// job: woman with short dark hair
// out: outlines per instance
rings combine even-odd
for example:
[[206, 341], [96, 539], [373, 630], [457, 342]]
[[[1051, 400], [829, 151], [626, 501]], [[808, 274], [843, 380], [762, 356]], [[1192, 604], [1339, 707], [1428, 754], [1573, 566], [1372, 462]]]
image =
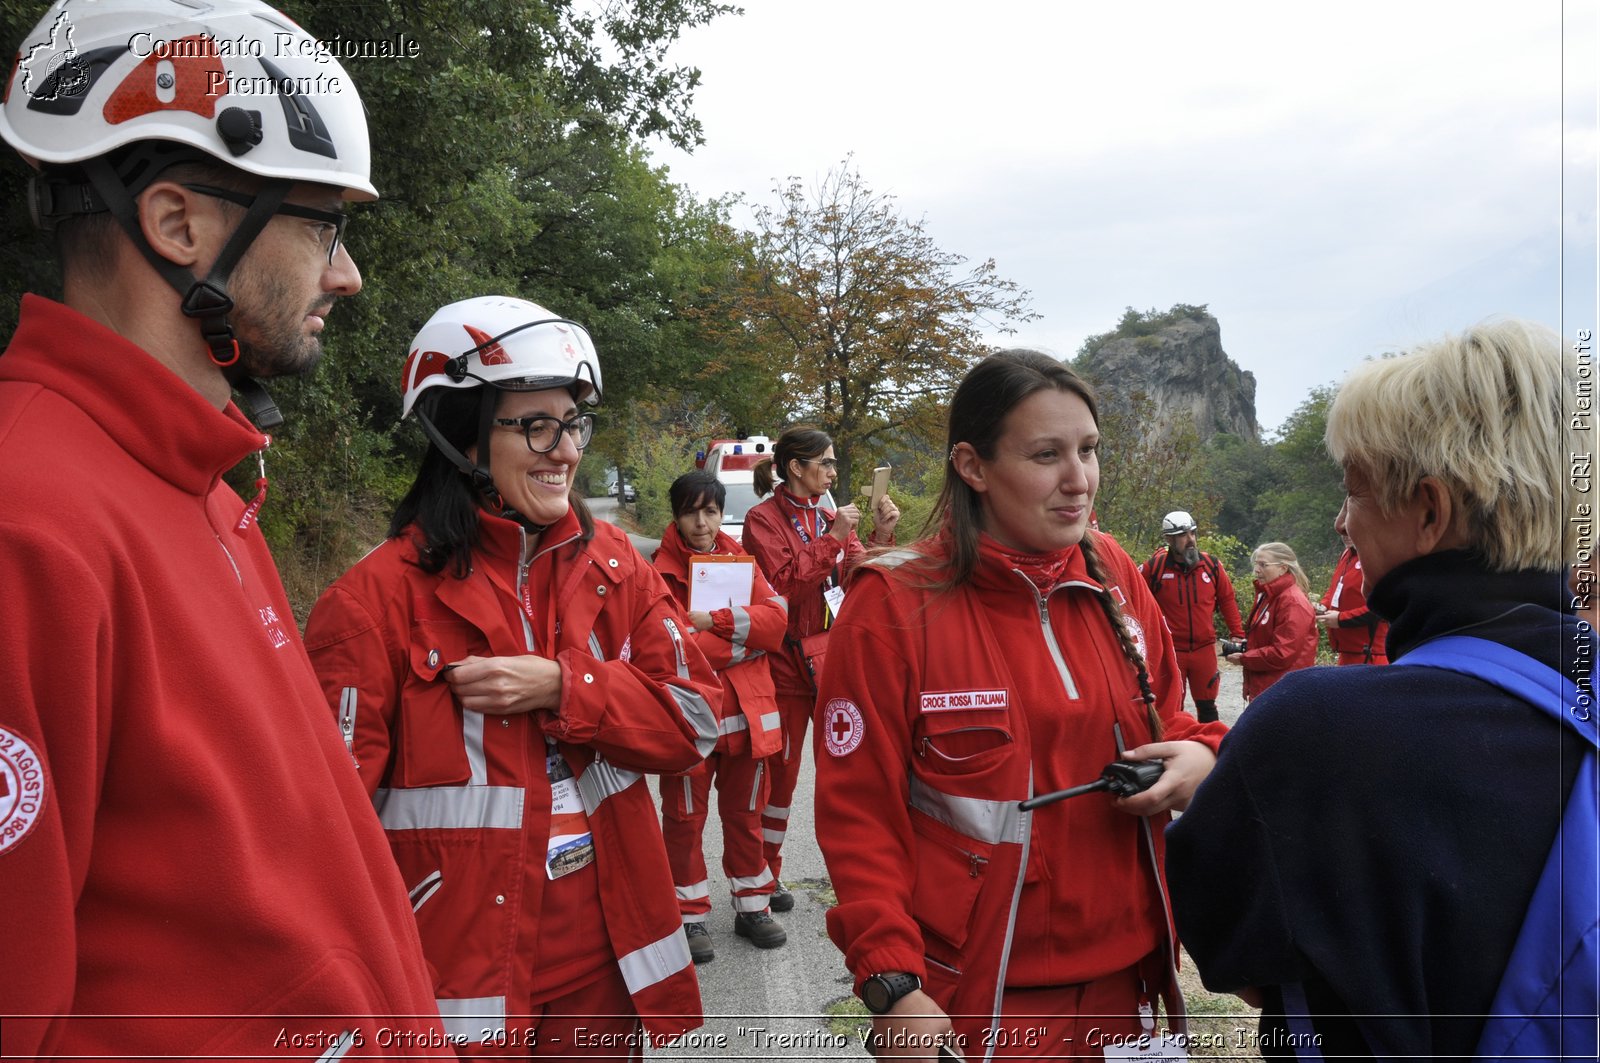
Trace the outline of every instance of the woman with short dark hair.
[[782, 748], [783, 732], [769, 666], [770, 657], [782, 652], [788, 610], [755, 564], [747, 561], [752, 578], [740, 604], [694, 603], [693, 579], [697, 558], [745, 554], [739, 543], [721, 529], [726, 486], [709, 472], [697, 470], [676, 478], [668, 492], [674, 520], [666, 526], [653, 561], [683, 612], [695, 642], [718, 673], [723, 691], [716, 746], [703, 763], [680, 775], [663, 775], [660, 780], [663, 827], [678, 903], [695, 963], [713, 960], [716, 951], [706, 921], [712, 907], [702, 841], [711, 787], [715, 782], [722, 833], [722, 866], [729, 881], [736, 934], [763, 949], [785, 945], [787, 933], [768, 912], [776, 880], [766, 861], [760, 819], [771, 786], [766, 766]]

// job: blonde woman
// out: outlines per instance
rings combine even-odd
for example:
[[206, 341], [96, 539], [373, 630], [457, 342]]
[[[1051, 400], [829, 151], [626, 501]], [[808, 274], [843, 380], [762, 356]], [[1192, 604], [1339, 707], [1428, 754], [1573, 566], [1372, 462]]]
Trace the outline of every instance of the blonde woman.
[[1246, 701], [1252, 700], [1289, 671], [1314, 665], [1318, 640], [1314, 609], [1308, 595], [1309, 582], [1291, 547], [1281, 542], [1268, 542], [1257, 547], [1252, 557], [1256, 599], [1246, 625], [1246, 647], [1244, 651], [1227, 655], [1226, 659], [1244, 668], [1243, 690]]
[[[1287, 677], [1243, 715], [1204, 786], [1168, 835], [1168, 868], [1180, 932], [1208, 987], [1247, 995], [1262, 1006], [1262, 1044], [1316, 1046], [1326, 1059], [1596, 1059], [1594, 831], [1562, 833], [1565, 845], [1553, 845], [1563, 819], [1594, 805], [1593, 633], [1566, 593], [1564, 538], [1570, 455], [1589, 449], [1578, 437], [1588, 420], [1567, 414], [1586, 368], [1558, 334], [1527, 321], [1491, 322], [1391, 358], [1362, 363], [1341, 387], [1327, 417], [1327, 449], [1342, 469], [1346, 496], [1338, 521], [1362, 559], [1365, 595], [1373, 610], [1390, 623], [1390, 666], [1308, 669]], [[1536, 697], [1506, 677], [1540, 678]]]

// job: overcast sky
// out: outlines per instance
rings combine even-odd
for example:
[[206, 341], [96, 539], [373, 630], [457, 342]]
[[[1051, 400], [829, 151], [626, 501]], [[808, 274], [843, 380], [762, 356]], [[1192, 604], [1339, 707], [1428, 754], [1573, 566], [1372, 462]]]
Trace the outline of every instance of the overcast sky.
[[1335, 382], [1359, 359], [1455, 330], [1495, 313], [1518, 313], [1572, 331], [1594, 325], [1597, 0], [1348, 0], [1334, 5], [1242, 0], [1090, 2], [1070, 0], [741, 0], [746, 13], [685, 34], [671, 56], [704, 72], [695, 107], [707, 139], [691, 156], [657, 145], [655, 158], [702, 198], [742, 192], [748, 202], [774, 203], [774, 182], [793, 174], [811, 184], [850, 153], [871, 188], [893, 194], [905, 215], [924, 218], [939, 245], [975, 261], [994, 256], [1002, 274], [1030, 289], [1039, 318], [1008, 339], [1070, 357], [1087, 335], [1112, 329], [1123, 309], [1206, 303], [1220, 321], [1225, 351], [1257, 380], [1257, 415], [1265, 431], [1277, 427], [1315, 385]]

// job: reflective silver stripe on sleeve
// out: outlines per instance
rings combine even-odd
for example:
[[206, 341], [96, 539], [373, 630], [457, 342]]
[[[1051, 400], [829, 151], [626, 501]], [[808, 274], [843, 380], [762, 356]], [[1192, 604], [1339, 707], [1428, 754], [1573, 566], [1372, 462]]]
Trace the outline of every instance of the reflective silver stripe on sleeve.
[[523, 816], [524, 790], [519, 787], [493, 786], [465, 786], [409, 789], [380, 789], [375, 792], [373, 802], [383, 827], [388, 830], [455, 829], [521, 829]]
[[733, 629], [731, 641], [731, 664], [738, 664], [754, 654], [747, 654], [746, 645], [750, 632], [751, 624], [748, 612], [744, 607], [733, 607], [731, 610], [733, 622]]
[[910, 805], [967, 837], [992, 844], [1021, 843], [1025, 838], [1021, 832], [1028, 819], [1018, 808], [1018, 800], [1000, 801], [950, 795], [934, 789], [914, 774], [910, 780]]
[[358, 688], [352, 686], [342, 687], [340, 703], [340, 727], [347, 750], [354, 759], [354, 740], [358, 692]]
[[788, 605], [786, 597], [775, 595], [767, 600], [780, 606], [786, 617], [788, 613]]
[[718, 725], [719, 734], [725, 735], [748, 730], [748, 722], [743, 715], [739, 714], [721, 720]]
[[782, 720], [781, 713], [776, 712], [766, 713], [760, 717], [760, 721], [763, 731], [771, 731], [779, 729], [782, 725]]
[[787, 820], [790, 816], [791, 808], [784, 806], [774, 806], [769, 804], [762, 810], [762, 815], [769, 818], [781, 820]]
[[903, 548], [886, 552], [870, 559], [867, 563], [879, 568], [894, 569], [918, 556], [917, 551], [907, 548]]
[[469, 785], [481, 787], [487, 784], [486, 760], [484, 742], [485, 717], [481, 712], [471, 711], [463, 711], [463, 739], [470, 773], [469, 778]]
[[730, 890], [734, 892], [754, 890], [773, 882], [774, 877], [769, 867], [764, 867], [758, 876], [733, 876], [729, 878]]
[[675, 654], [678, 677], [686, 680], [691, 678], [682, 636], [676, 623], [670, 618], [663, 618], [663, 623], [674, 649]]
[[776, 845], [780, 845], [784, 842], [786, 834], [786, 830], [776, 830], [768, 828], [763, 828], [762, 835], [765, 842]]
[[618, 963], [630, 995], [635, 995], [690, 966], [692, 961], [685, 934], [680, 925], [671, 933], [655, 942], [620, 957]]
[[639, 782], [643, 776], [638, 773], [618, 768], [597, 756], [577, 779], [578, 789], [587, 814], [594, 814], [605, 800]]
[[695, 745], [697, 751], [702, 758], [710, 754], [715, 746], [718, 733], [718, 722], [715, 714], [708, 702], [699, 693], [668, 683], [666, 688], [676, 703], [681, 714], [695, 732], [696, 738]]
[[505, 1031], [505, 997], [442, 999], [436, 1000], [446, 1033], [453, 1038], [465, 1038], [470, 1043], [483, 1043], [488, 1039], [484, 1036]]

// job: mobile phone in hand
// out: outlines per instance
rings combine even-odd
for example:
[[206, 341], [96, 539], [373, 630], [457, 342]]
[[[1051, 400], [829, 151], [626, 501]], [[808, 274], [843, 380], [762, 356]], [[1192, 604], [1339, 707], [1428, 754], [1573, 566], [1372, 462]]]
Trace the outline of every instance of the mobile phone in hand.
[[891, 466], [882, 466], [874, 469], [873, 478], [869, 499], [869, 512], [875, 520], [879, 501], [883, 495], [887, 493], [891, 470]]

